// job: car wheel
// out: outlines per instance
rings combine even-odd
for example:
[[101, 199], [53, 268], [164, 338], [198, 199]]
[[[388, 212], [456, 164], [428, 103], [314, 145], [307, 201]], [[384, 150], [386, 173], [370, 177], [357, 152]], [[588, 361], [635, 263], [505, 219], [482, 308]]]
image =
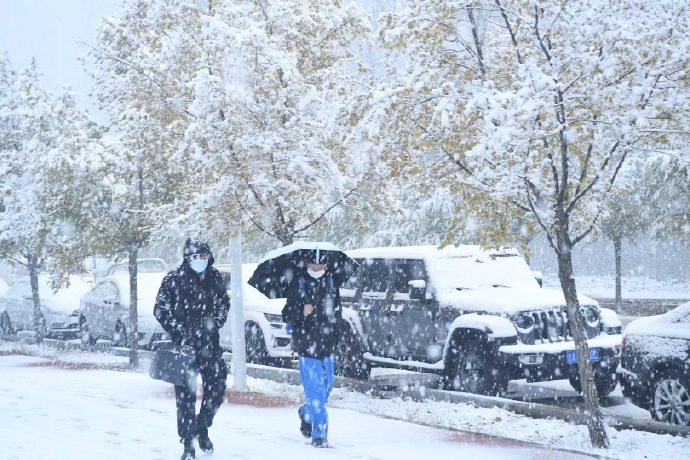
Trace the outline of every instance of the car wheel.
[[115, 324], [113, 336], [113, 340], [114, 346], [121, 347], [128, 347], [128, 339], [126, 327], [124, 325], [119, 319]]
[[245, 323], [245, 336], [246, 358], [246, 363], [260, 364], [264, 364], [267, 362], [268, 354], [263, 333], [260, 327], [256, 323], [250, 322]]
[[95, 345], [97, 341], [96, 339], [90, 331], [88, 325], [84, 316], [80, 316], [79, 321], [80, 329], [80, 333], [82, 345]]
[[498, 369], [493, 369], [489, 350], [478, 340], [466, 340], [460, 348], [453, 351], [454, 358], [450, 361], [445, 380], [445, 388], [452, 390], [484, 395], [501, 396], [505, 394], [508, 386], [508, 380], [502, 374], [498, 373]]
[[[617, 374], [612, 374], [608, 375], [595, 375], [595, 385], [600, 399], [607, 396], [615, 390], [618, 380]], [[569, 378], [570, 383], [573, 388], [578, 394], [582, 394], [582, 385], [579, 376]]]
[[349, 325], [342, 327], [345, 329], [337, 344], [335, 356], [335, 374], [340, 376], [363, 380], [369, 379], [370, 374], [370, 367], [368, 362], [364, 359], [362, 348], [356, 336], [351, 330]]
[[13, 329], [11, 321], [7, 312], [3, 312], [0, 316], [0, 332], [4, 335], [15, 335], [16, 331]]
[[652, 390], [650, 411], [653, 418], [658, 421], [685, 426], [690, 425], [690, 382], [688, 378], [683, 376], [681, 372], [670, 370], [662, 373], [656, 380]]

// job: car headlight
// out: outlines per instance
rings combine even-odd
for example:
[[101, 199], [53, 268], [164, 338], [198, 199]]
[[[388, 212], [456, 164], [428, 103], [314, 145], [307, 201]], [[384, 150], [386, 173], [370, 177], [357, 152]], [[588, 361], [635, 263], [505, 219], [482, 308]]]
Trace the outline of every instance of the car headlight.
[[523, 334], [527, 334], [531, 333], [534, 328], [534, 324], [535, 324], [533, 316], [529, 314], [520, 314], [515, 318], [514, 323], [519, 333]]
[[600, 318], [600, 314], [598, 309], [592, 306], [588, 306], [586, 307], [582, 307], [581, 310], [582, 316], [588, 327], [595, 328], [599, 328]]
[[283, 322], [282, 317], [282, 315], [274, 314], [264, 313], [265, 318], [270, 322]]

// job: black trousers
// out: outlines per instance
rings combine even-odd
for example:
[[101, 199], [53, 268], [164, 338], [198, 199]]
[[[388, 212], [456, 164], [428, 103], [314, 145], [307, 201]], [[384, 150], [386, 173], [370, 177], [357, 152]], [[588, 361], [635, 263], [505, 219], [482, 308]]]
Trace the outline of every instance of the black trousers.
[[203, 397], [199, 414], [196, 416], [196, 391], [185, 386], [175, 385], [178, 434], [182, 440], [190, 440], [197, 435], [200, 428], [207, 428], [211, 426], [214, 417], [224, 400], [227, 377], [227, 366], [221, 357], [204, 360], [199, 360], [199, 371], [201, 375], [203, 388]]

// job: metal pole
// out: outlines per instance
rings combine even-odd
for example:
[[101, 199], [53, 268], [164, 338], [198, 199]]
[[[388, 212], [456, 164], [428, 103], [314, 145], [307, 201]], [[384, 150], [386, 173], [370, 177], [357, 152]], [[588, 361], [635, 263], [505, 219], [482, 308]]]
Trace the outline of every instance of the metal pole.
[[231, 313], [232, 347], [232, 372], [234, 376], [234, 389], [237, 391], [247, 391], [246, 376], [246, 352], [244, 323], [243, 294], [242, 263], [242, 242], [241, 233], [239, 233], [231, 239]]

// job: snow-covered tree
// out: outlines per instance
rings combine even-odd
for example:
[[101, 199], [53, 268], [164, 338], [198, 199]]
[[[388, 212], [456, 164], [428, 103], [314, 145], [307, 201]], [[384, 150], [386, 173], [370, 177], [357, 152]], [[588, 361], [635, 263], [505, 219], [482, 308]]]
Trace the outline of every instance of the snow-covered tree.
[[[508, 211], [534, 219], [557, 256], [560, 278], [578, 358], [592, 444], [600, 448], [608, 445], [597, 396], [572, 269], [572, 248], [590, 234], [621, 175], [621, 166], [631, 151], [662, 149], [676, 133], [687, 130], [690, 39], [688, 3], [665, 0], [650, 2], [636, 0], [579, 2], [528, 0], [498, 0], [451, 2], [445, 0], [401, 1], [399, 10], [385, 17], [381, 38], [393, 54], [392, 81], [381, 85], [378, 98], [380, 107], [371, 116], [372, 123], [380, 122], [380, 133], [394, 132], [402, 148], [391, 153], [393, 161], [405, 161], [408, 174], [433, 172], [438, 187], [449, 191], [456, 209], [456, 231], [467, 231], [467, 221], [495, 242], [505, 240], [495, 225], [483, 225]], [[476, 214], [482, 219], [467, 219]]]
[[78, 159], [89, 143], [89, 129], [93, 123], [85, 113], [76, 109], [72, 95], [67, 90], [55, 95], [43, 89], [38, 82], [40, 76], [35, 62], [27, 69], [21, 72], [14, 70], [8, 58], [0, 58], [0, 258], [26, 266], [29, 273], [34, 305], [34, 331], [39, 340], [45, 333], [47, 325], [41, 313], [38, 286], [38, 273], [50, 261], [55, 278], [54, 288], [65, 281], [64, 274], [80, 264], [81, 258], [73, 249], [72, 229], [65, 220], [63, 194], [69, 190], [70, 184], [64, 181], [63, 173], [78, 166]]
[[622, 298], [622, 244], [624, 240], [633, 241], [639, 236], [647, 232], [651, 219], [653, 218], [649, 200], [646, 200], [642, 191], [644, 189], [642, 179], [642, 165], [635, 165], [634, 172], [631, 176], [630, 180], [625, 186], [619, 187], [617, 191], [611, 195], [598, 225], [604, 237], [613, 241], [614, 249], [615, 281], [615, 302], [621, 302]]
[[103, 109], [109, 116], [109, 133], [100, 142], [102, 148], [89, 164], [91, 175], [80, 183], [79, 191], [74, 197], [75, 218], [88, 246], [97, 252], [107, 254], [126, 253], [129, 261], [130, 291], [129, 323], [121, 333], [122, 341], [130, 345], [130, 364], [137, 365], [137, 260], [140, 249], [148, 244], [160, 229], [167, 226], [172, 217], [169, 211], [186, 206], [191, 198], [182, 193], [187, 182], [184, 165], [170, 159], [179, 150], [184, 128], [179, 121], [186, 115], [177, 106], [173, 97], [181, 94], [182, 86], [175, 83], [166, 69], [170, 63], [158, 61], [156, 55], [167, 30], [174, 27], [175, 20], [156, 10], [152, 2], [137, 1], [131, 3], [121, 18], [105, 18], [99, 29], [96, 44], [89, 45], [90, 51], [85, 63], [88, 71], [94, 80], [94, 93]]
[[658, 239], [677, 238], [687, 245], [690, 241], [690, 151], [686, 150], [690, 142], [690, 137], [682, 144], [686, 148], [680, 148], [673, 152], [655, 155], [645, 164], [642, 191], [642, 196], [649, 209], [654, 211], [648, 215], [651, 234]]

